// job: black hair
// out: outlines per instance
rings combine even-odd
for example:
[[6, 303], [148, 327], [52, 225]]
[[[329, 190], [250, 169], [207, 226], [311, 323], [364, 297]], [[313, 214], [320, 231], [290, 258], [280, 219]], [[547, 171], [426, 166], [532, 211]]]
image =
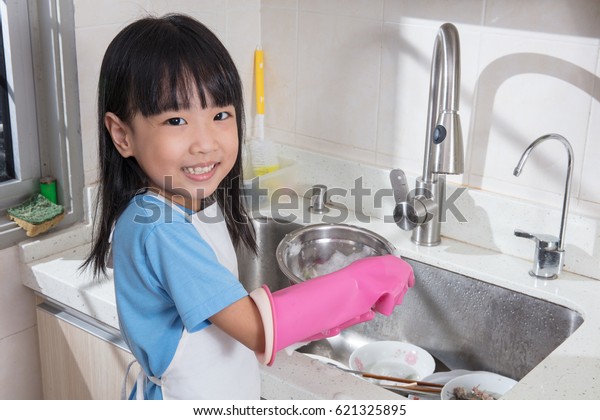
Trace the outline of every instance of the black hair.
[[129, 24], [112, 40], [105, 53], [101, 67], [98, 88], [99, 182], [92, 248], [82, 267], [92, 266], [95, 277], [105, 273], [110, 249], [109, 238], [115, 222], [135, 195], [144, 190], [148, 184], [146, 176], [134, 158], [123, 158], [116, 149], [104, 124], [104, 117], [107, 112], [112, 112], [123, 122], [130, 123], [136, 114], [151, 116], [167, 111], [187, 108], [196, 94], [204, 109], [210, 104], [218, 107], [234, 105], [235, 110], [239, 147], [236, 161], [231, 171], [222, 181], [213, 196], [222, 210], [234, 246], [245, 245], [255, 253], [257, 248], [252, 224], [245, 209], [242, 194], [242, 144], [244, 136], [244, 117], [242, 83], [233, 61], [225, 47], [207, 27], [191, 17], [179, 14], [170, 14], [162, 17], [146, 17]]

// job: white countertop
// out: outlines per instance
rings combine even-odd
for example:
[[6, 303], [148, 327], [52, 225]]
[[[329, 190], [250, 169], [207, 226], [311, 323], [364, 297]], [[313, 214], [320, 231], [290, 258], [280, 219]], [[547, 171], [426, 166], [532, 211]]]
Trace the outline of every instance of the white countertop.
[[[532, 261], [482, 248], [444, 237], [442, 244], [436, 247], [419, 247], [410, 241], [410, 232], [405, 232], [393, 225], [373, 217], [367, 223], [359, 221], [351, 211], [344, 222], [367, 228], [383, 236], [393, 243], [403, 256], [562, 305], [578, 311], [585, 321], [573, 334], [521, 380], [504, 398], [511, 399], [600, 399], [600, 281], [565, 271], [555, 280], [546, 281], [535, 279], [528, 275]], [[118, 329], [112, 282], [94, 282], [88, 272], [79, 272], [78, 268], [88, 248], [89, 226], [80, 226], [50, 235], [50, 239], [27, 242], [21, 245], [22, 273], [23, 283], [38, 292]], [[262, 368], [263, 397], [270, 399], [310, 399], [314, 398], [335, 399], [374, 399], [399, 398], [397, 395], [295, 352], [290, 357], [281, 351], [274, 366]], [[311, 215], [309, 223], [320, 223], [321, 216]], [[52, 249], [67, 249], [52, 255]]]

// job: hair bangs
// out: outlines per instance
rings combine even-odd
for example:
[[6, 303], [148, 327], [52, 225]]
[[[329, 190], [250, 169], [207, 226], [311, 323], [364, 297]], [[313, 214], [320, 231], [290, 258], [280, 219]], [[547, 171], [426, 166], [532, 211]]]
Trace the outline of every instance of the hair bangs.
[[163, 27], [156, 35], [151, 48], [144, 53], [145, 59], [139, 61], [140, 65], [139, 71], [133, 72], [135, 79], [132, 84], [130, 108], [133, 112], [138, 111], [145, 116], [155, 115], [163, 112], [189, 108], [195, 96], [199, 98], [202, 109], [211, 106], [221, 107], [232, 105], [236, 106], [242, 102], [241, 80], [230, 57], [219, 53], [204, 36], [188, 36], [187, 31], [191, 30], [195, 32], [198, 28], [181, 28]]

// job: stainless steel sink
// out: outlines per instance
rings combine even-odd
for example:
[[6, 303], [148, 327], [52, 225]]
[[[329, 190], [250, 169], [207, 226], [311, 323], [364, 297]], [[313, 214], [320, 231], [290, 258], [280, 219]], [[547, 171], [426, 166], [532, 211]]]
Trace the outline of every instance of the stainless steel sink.
[[303, 226], [300, 224], [270, 217], [256, 217], [253, 221], [259, 252], [258, 256], [251, 253], [245, 248], [240, 247], [237, 251], [238, 268], [240, 280], [248, 292], [249, 292], [259, 287], [263, 284], [267, 284], [272, 292], [290, 285], [290, 281], [281, 271], [278, 266], [276, 258], [276, 248], [285, 235]]
[[[484, 370], [491, 371], [519, 380], [544, 359], [582, 324], [583, 319], [579, 313], [563, 306], [412, 260], [407, 260], [414, 269], [417, 284], [405, 296], [403, 302], [390, 317], [378, 316], [372, 321], [352, 327], [335, 337], [315, 342], [303, 347], [298, 351], [321, 355], [347, 364], [350, 353], [355, 349], [369, 342], [381, 340], [398, 340], [410, 342], [428, 350], [436, 360], [436, 371], [455, 369]], [[264, 281], [274, 290], [289, 285], [288, 281], [278, 269], [275, 254], [276, 246], [286, 233], [301, 226], [293, 223], [282, 224], [270, 219], [256, 224], [261, 254], [259, 258], [250, 258], [244, 253], [239, 254], [241, 280], [249, 290], [259, 286]]]

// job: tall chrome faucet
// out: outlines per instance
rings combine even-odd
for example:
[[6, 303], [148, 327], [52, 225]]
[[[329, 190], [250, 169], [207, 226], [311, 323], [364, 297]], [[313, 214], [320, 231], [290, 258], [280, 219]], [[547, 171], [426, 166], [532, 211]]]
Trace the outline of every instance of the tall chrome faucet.
[[390, 177], [396, 202], [394, 217], [396, 224], [404, 230], [412, 230], [412, 241], [419, 245], [434, 246], [441, 242], [441, 224], [445, 191], [445, 174], [461, 174], [464, 170], [462, 131], [458, 112], [459, 106], [460, 72], [460, 44], [458, 32], [455, 26], [446, 22], [439, 29], [434, 45], [431, 69], [429, 100], [424, 156], [423, 175], [417, 179], [415, 191], [409, 192], [405, 174], [401, 169], [391, 170]]
[[564, 240], [566, 228], [570, 195], [571, 181], [573, 170], [573, 151], [571, 146], [567, 139], [560, 135], [556, 134], [549, 134], [538, 138], [525, 150], [513, 173], [518, 178], [532, 150], [537, 146], [546, 140], [553, 139], [560, 141], [564, 146], [567, 152], [568, 157], [567, 164], [567, 173], [563, 201], [562, 213], [560, 225], [559, 236], [557, 237], [545, 234], [531, 234], [518, 229], [514, 231], [515, 236], [531, 239], [536, 242], [536, 246], [533, 263], [533, 267], [529, 274], [538, 278], [553, 279], [559, 275], [562, 269], [564, 258]]

